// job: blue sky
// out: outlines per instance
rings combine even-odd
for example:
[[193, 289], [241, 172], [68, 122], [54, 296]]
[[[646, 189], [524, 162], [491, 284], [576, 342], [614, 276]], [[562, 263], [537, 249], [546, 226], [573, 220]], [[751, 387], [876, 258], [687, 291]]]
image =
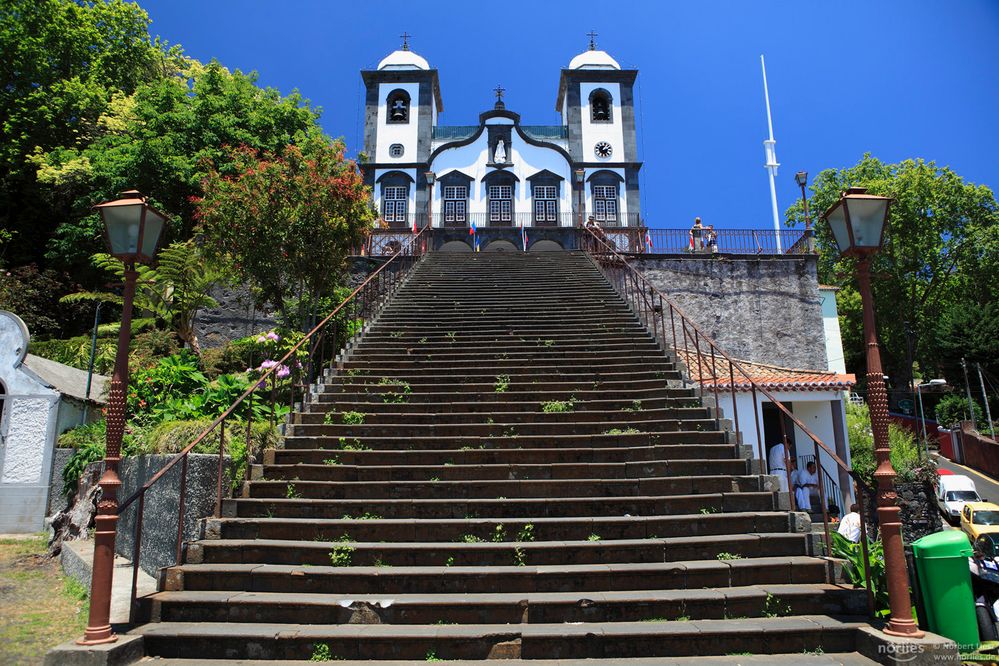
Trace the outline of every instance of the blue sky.
[[441, 124], [472, 124], [493, 102], [492, 90], [498, 83], [507, 89], [506, 107], [521, 114], [524, 124], [557, 124], [554, 106], [560, 68], [587, 46], [586, 32], [596, 29], [598, 45], [627, 67], [639, 68], [639, 143], [644, 165], [642, 172], [643, 212], [651, 227], [687, 227], [695, 214], [721, 228], [768, 228], [772, 222], [762, 142], [767, 133], [759, 55], [766, 55], [779, 162], [778, 201], [782, 211], [799, 195], [793, 173], [853, 165], [867, 151], [888, 162], [917, 156], [949, 166], [968, 180], [999, 190], [999, 0], [821, 2], [699, 1], [450, 2], [294, 0], [142, 0], [153, 22], [150, 30], [202, 61], [214, 57], [230, 68], [258, 71], [261, 83], [286, 93], [295, 88], [323, 109], [322, 124], [329, 134], [344, 137], [353, 153], [361, 142], [363, 95], [359, 73], [399, 46], [402, 31], [412, 34], [412, 48], [439, 69], [444, 105]]

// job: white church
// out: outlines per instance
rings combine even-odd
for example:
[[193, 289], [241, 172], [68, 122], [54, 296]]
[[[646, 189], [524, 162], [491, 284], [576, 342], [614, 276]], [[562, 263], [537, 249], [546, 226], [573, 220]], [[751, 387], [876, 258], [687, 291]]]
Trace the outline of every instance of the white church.
[[574, 227], [591, 218], [607, 228], [640, 226], [639, 175], [633, 92], [637, 69], [623, 69], [607, 52], [597, 49], [591, 37], [590, 48], [572, 59], [561, 72], [555, 102], [561, 125], [527, 125], [501, 101], [504, 90], [497, 86], [495, 106], [479, 115], [478, 125], [449, 126], [437, 124], [443, 105], [437, 70], [403, 43], [403, 47], [381, 60], [376, 69], [360, 72], [366, 87], [364, 149], [367, 160], [362, 164], [366, 182], [372, 188], [382, 227], [393, 229], [422, 228], [429, 223], [433, 228]]

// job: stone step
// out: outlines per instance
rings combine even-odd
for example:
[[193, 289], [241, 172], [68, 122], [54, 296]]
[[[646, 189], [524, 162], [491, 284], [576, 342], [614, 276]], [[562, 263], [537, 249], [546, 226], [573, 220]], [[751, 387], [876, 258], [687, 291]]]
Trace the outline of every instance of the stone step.
[[[728, 656], [684, 657], [655, 657], [615, 658], [613, 664], [621, 666], [733, 666], [740, 665], [751, 666], [762, 665], [771, 666], [870, 666], [878, 663], [856, 652], [841, 652], [831, 653], [816, 649], [813, 653], [806, 652], [799, 654], [753, 654], [748, 652], [732, 653]], [[594, 659], [504, 659], [504, 666], [594, 666]], [[161, 666], [200, 666], [205, 662], [199, 659], [148, 657], [137, 663]], [[265, 666], [274, 663], [270, 660], [242, 659], [223, 659], [212, 659], [212, 664], [219, 666]], [[381, 660], [377, 662], [382, 666], [425, 666], [427, 661], [426, 657], [416, 660]], [[448, 661], [449, 666], [489, 666], [493, 661], [452, 659]], [[370, 660], [348, 660], [337, 658], [337, 666], [370, 666]], [[309, 660], [282, 660], [282, 664], [289, 666], [311, 666], [316, 662]]]
[[305, 435], [293, 432], [284, 438], [285, 449], [324, 449], [332, 451], [355, 449], [388, 450], [473, 449], [514, 450], [519, 447], [528, 448], [594, 447], [601, 448], [610, 446], [687, 445], [694, 446], [702, 444], [720, 445], [726, 443], [728, 435], [721, 431], [667, 432], [663, 431], [635, 432], [623, 431], [583, 434], [551, 434], [506, 436], [444, 435], [384, 436], [366, 436], [334, 437], [317, 434]]
[[325, 424], [295, 423], [288, 426], [288, 433], [297, 436], [354, 437], [386, 437], [403, 430], [415, 437], [444, 436], [485, 437], [503, 437], [518, 438], [522, 436], [566, 434], [587, 435], [611, 434], [615, 431], [637, 430], [641, 432], [652, 433], [683, 432], [687, 433], [719, 431], [714, 419], [689, 419], [683, 422], [667, 419], [628, 418], [598, 422], [570, 421], [542, 423], [534, 422], [456, 423], [414, 423], [410, 420], [400, 419], [393, 423], [377, 423], [347, 424], [337, 423]]
[[351, 566], [380, 567], [475, 566], [479, 567], [498, 566], [630, 563], [658, 563], [689, 560], [709, 560], [722, 561], [729, 556], [746, 558], [809, 555], [810, 535], [797, 533], [771, 533], [606, 541], [517, 541], [518, 537], [530, 536], [533, 532], [509, 533], [505, 528], [499, 535], [511, 540], [499, 542], [444, 542], [414, 543], [270, 540], [206, 540], [187, 546], [185, 564], [216, 564], [220, 563], [330, 566], [330, 552], [334, 549], [349, 553]]
[[[225, 501], [234, 505], [233, 512], [224, 514], [243, 517], [296, 518], [310, 517], [332, 519], [368, 515], [391, 519], [423, 519], [498, 518], [631, 516], [698, 514], [702, 511], [762, 511], [775, 509], [774, 495], [770, 492], [705, 493], [688, 495], [617, 497], [518, 498], [466, 500], [458, 502], [453, 499], [375, 499], [349, 500], [331, 499], [323, 500], [280, 497], [253, 497]], [[300, 493], [300, 481], [291, 482], [295, 493]]]
[[[423, 409], [393, 409], [396, 403], [390, 402], [375, 406], [385, 408], [369, 411], [348, 409], [343, 405], [337, 404], [335, 409], [312, 412], [296, 412], [292, 422], [297, 425], [317, 425], [340, 424], [361, 418], [364, 425], [393, 424], [409, 425], [482, 424], [496, 423], [507, 424], [551, 424], [610, 423], [614, 424], [638, 422], [671, 423], [679, 429], [717, 429], [715, 420], [711, 417], [707, 408], [675, 408], [661, 409], [649, 408], [606, 410], [585, 409], [571, 397], [567, 400], [521, 404], [527, 409], [509, 412], [499, 410], [466, 412], [459, 409], [435, 411], [422, 404]], [[389, 392], [388, 400], [405, 399], [405, 393]]]
[[742, 459], [692, 459], [607, 463], [547, 463], [535, 464], [525, 463], [470, 465], [451, 464], [425, 465], [387, 465], [375, 466], [342, 464], [338, 459], [331, 457], [321, 464], [263, 465], [263, 479], [276, 480], [340, 482], [431, 481], [542, 480], [641, 479], [639, 478], [702, 475], [739, 475], [748, 473], [749, 461]]
[[636, 462], [655, 460], [717, 459], [732, 458], [733, 446], [726, 444], [702, 444], [696, 447], [684, 445], [665, 445], [637, 447], [584, 448], [494, 449], [459, 449], [339, 451], [331, 455], [330, 449], [269, 449], [264, 451], [264, 465], [327, 464], [323, 461], [335, 460], [337, 464], [374, 466], [389, 465], [441, 465], [447, 463], [462, 465], [573, 463]]
[[248, 539], [278, 539], [335, 541], [345, 538], [361, 541], [425, 542], [431, 534], [435, 541], [459, 542], [469, 534], [486, 541], [491, 540], [500, 524], [508, 534], [519, 534], [527, 524], [532, 525], [537, 541], [587, 541], [595, 536], [602, 540], [628, 540], [652, 538], [711, 536], [768, 532], [799, 532], [807, 527], [794, 514], [778, 511], [738, 512], [734, 513], [713, 512], [706, 513], [665, 516], [574, 517], [562, 518], [534, 517], [527, 518], [432, 520], [404, 519], [361, 520], [295, 518], [243, 518], [205, 519], [205, 538]]
[[[406, 414], [483, 414], [492, 416], [495, 412], [510, 415], [523, 412], [538, 413], [545, 400], [511, 400], [503, 394], [493, 395], [495, 399], [487, 402], [466, 400], [409, 402], [413, 394], [404, 392], [404, 387], [386, 384], [382, 394], [367, 396], [367, 400], [346, 401], [341, 399], [335, 403], [320, 401], [306, 405], [304, 414], [314, 414], [321, 417], [334, 410], [339, 413], [351, 411], [369, 414], [383, 413]], [[662, 398], [629, 400], [625, 399], [582, 400], [567, 392], [562, 400], [573, 402], [572, 412], [578, 415], [583, 413], [650, 412], [657, 410], [665, 410], [676, 418], [703, 417], [709, 411], [699, 403], [692, 407], [690, 399], [676, 399]]]
[[480, 567], [476, 566], [381, 567], [375, 566], [327, 566], [252, 564], [184, 564], [164, 569], [162, 590], [250, 590], [262, 592], [341, 594], [381, 594], [387, 589], [409, 594], [457, 593], [478, 594], [502, 590], [510, 592], [580, 592], [648, 589], [695, 589], [770, 584], [827, 583], [834, 581], [831, 561], [810, 556], [777, 556], [736, 560], [708, 561], [704, 560], [651, 563], [560, 564], [550, 566], [518, 565]]
[[505, 391], [496, 391], [497, 377], [488, 375], [477, 376], [469, 375], [434, 375], [427, 370], [405, 376], [337, 376], [320, 386], [318, 400], [322, 401], [322, 394], [357, 394], [370, 395], [380, 394], [409, 385], [412, 394], [429, 394], [440, 398], [446, 395], [475, 394], [475, 398], [485, 400], [500, 400], [522, 395], [544, 397], [555, 395], [575, 396], [580, 399], [595, 395], [613, 396], [630, 400], [643, 398], [650, 395], [692, 396], [696, 393], [694, 387], [667, 386], [667, 378], [663, 376], [641, 377], [633, 373], [629, 375], [616, 375], [612, 377], [546, 377], [524, 381], [509, 374], [510, 382]]
[[489, 499], [519, 497], [584, 497], [706, 494], [736, 492], [760, 492], [763, 482], [761, 477], [757, 475], [678, 476], [671, 477], [651, 477], [620, 479], [493, 479], [390, 481], [316, 481], [254, 480], [248, 487], [250, 497], [318, 500], [322, 499]]
[[[554, 389], [544, 392], [530, 390], [532, 385], [512, 386], [505, 392], [495, 392], [495, 379], [493, 384], [458, 385], [454, 391], [434, 390], [440, 387], [410, 385], [411, 393], [406, 394], [405, 403], [409, 405], [419, 404], [436, 405], [461, 404], [480, 404], [487, 410], [494, 404], [503, 411], [511, 411], [502, 407], [514, 400], [518, 404], [536, 404], [546, 399], [568, 399], [574, 396], [581, 402], [596, 404], [612, 402], [630, 404], [637, 399], [644, 404], [665, 401], [669, 406], [690, 407], [701, 407], [694, 388], [668, 388], [659, 380], [644, 382], [650, 387], [626, 389], [623, 383], [620, 390], [593, 390], [591, 383], [582, 388], [577, 385], [546, 384]], [[326, 409], [323, 403], [350, 401], [369, 402], [373, 400], [384, 401], [386, 395], [390, 396], [405, 388], [400, 382], [385, 384], [373, 383], [363, 384], [355, 377], [340, 377], [345, 381], [349, 379], [350, 383], [321, 385], [319, 393], [313, 394], [313, 407]]]
[[788, 617], [670, 622], [551, 624], [430, 625], [312, 625], [249, 623], [198, 623], [176, 622], [152, 623], [133, 629], [130, 633], [143, 636], [147, 652], [166, 657], [226, 658], [250, 653], [260, 659], [308, 659], [320, 643], [338, 658], [371, 660], [398, 659], [483, 659], [509, 657], [528, 659], [575, 659], [720, 655], [748, 652], [752, 654], [819, 652], [853, 652], [856, 648], [856, 634], [862, 623], [821, 615]]
[[485, 593], [472, 596], [457, 594], [370, 596], [366, 595], [316, 594], [291, 595], [271, 592], [191, 591], [159, 592], [143, 600], [146, 622], [253, 622], [311, 624], [388, 624], [405, 625], [484, 624], [488, 623], [531, 624], [679, 621], [710, 619], [745, 618], [833, 613], [860, 616], [866, 611], [863, 591], [830, 584], [766, 585], [694, 590], [648, 590], [611, 592]]

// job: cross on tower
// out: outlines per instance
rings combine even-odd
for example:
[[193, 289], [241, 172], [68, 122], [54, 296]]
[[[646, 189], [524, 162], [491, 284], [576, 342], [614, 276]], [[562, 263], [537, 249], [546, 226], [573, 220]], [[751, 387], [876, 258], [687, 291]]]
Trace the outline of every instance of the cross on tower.
[[503, 95], [506, 91], [500, 84], [494, 89], [498, 104], [501, 103]]
[[406, 51], [410, 50], [409, 49], [408, 39], [412, 36], [407, 33], [409, 32], [405, 32], [399, 36], [403, 39], [402, 50]]
[[595, 38], [599, 34], [591, 30], [587, 35], [589, 38], [589, 50], [596, 50]]

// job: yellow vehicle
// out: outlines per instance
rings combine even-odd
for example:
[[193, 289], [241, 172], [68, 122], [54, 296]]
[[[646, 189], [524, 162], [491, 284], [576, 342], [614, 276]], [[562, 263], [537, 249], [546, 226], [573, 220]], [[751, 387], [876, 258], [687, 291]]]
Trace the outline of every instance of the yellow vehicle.
[[999, 533], [999, 505], [989, 502], [967, 502], [961, 511], [960, 528], [967, 533], [972, 541], [985, 533]]

